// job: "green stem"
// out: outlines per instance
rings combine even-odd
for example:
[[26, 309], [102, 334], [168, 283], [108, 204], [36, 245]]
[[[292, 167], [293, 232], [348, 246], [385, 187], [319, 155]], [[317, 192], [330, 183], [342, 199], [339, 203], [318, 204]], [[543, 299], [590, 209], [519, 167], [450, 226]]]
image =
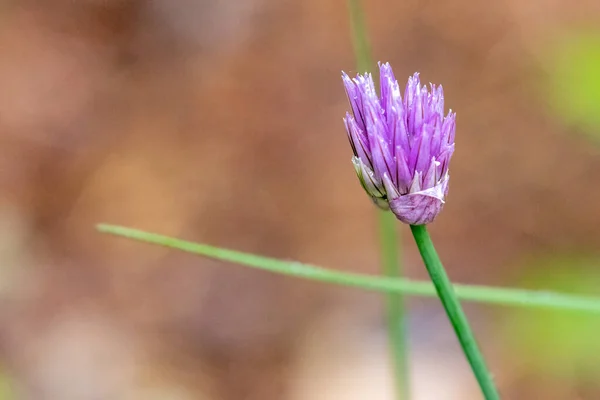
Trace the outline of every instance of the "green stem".
[[411, 230], [426, 267], [440, 299], [448, 316], [463, 350], [480, 386], [486, 400], [498, 400], [500, 397], [476, 341], [465, 314], [454, 291], [453, 286], [441, 262], [428, 233], [425, 225], [411, 226]]
[[[403, 278], [392, 279], [384, 277], [338, 271], [304, 263], [283, 260], [186, 241], [175, 238], [121, 226], [105, 224], [98, 224], [96, 228], [100, 232], [174, 249], [217, 260], [242, 265], [260, 270], [298, 278], [380, 292], [429, 297], [437, 297], [436, 290], [430, 282], [416, 281]], [[463, 300], [498, 305], [593, 313], [600, 314], [600, 297], [575, 295], [554, 292], [455, 284], [454, 288], [458, 297]]]
[[[387, 300], [388, 338], [391, 351], [397, 398], [405, 400], [409, 399], [408, 359], [407, 332], [405, 324], [405, 310], [402, 296], [397, 293], [389, 293]], [[399, 234], [396, 226], [397, 222], [392, 213], [379, 211], [379, 222], [383, 275], [392, 278], [396, 278], [402, 276], [402, 269], [399, 255], [400, 251]], [[372, 64], [364, 15], [361, 5], [360, 0], [348, 0], [353, 45], [356, 58], [356, 64], [358, 72], [365, 72], [369, 70]]]
[[[389, 293], [387, 297], [387, 310], [388, 338], [392, 356], [393, 370], [395, 377], [396, 392], [400, 399], [409, 399], [410, 395], [409, 390], [409, 366], [407, 329], [405, 315], [404, 299], [402, 295], [397, 293]], [[386, 277], [393, 278], [397, 278], [402, 275], [400, 259], [400, 252], [399, 237], [397, 227], [397, 220], [391, 212], [379, 211], [379, 218], [383, 272]]]
[[363, 73], [369, 70], [372, 65], [370, 54], [370, 49], [364, 15], [360, 2], [360, 0], [348, 0], [348, 5], [350, 16], [350, 20], [353, 46], [356, 59], [357, 70]]

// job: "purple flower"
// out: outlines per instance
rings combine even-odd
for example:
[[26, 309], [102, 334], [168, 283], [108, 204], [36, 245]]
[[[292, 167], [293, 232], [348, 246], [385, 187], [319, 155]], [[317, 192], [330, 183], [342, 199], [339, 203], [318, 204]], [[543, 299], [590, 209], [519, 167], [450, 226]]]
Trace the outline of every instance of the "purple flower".
[[420, 84], [418, 72], [409, 78], [402, 98], [399, 87], [389, 63], [380, 64], [380, 96], [377, 95], [371, 74], [358, 75], [353, 80], [344, 72], [342, 77], [353, 113], [346, 113], [344, 121], [354, 155], [352, 161], [362, 186], [380, 208], [390, 209], [400, 221], [413, 225], [420, 225], [432, 222], [442, 209], [448, 189], [449, 176], [448, 167], [454, 148], [455, 124], [455, 113], [450, 112], [444, 117], [444, 99], [442, 87], [431, 84], [430, 90]]

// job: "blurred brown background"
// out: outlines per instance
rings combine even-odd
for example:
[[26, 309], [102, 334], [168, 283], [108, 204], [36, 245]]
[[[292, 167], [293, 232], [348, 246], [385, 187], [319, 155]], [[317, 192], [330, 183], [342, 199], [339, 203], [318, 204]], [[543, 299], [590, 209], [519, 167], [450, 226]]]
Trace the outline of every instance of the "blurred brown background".
[[[381, 296], [276, 276], [98, 234], [93, 229], [97, 222], [116, 223], [231, 248], [373, 274], [378, 272], [378, 248], [374, 209], [356, 181], [341, 118], [347, 106], [339, 71], [355, 72], [345, 1], [61, 0], [5, 1], [0, 2], [0, 399], [132, 399], [281, 400], [392, 399]], [[454, 281], [596, 292], [600, 251], [600, 126], [585, 122], [600, 111], [600, 41], [593, 41], [600, 20], [599, 1], [374, 1], [365, 4], [375, 58], [391, 62], [399, 78], [420, 70], [422, 80], [444, 84], [447, 105], [458, 112], [457, 143], [448, 205], [430, 230]], [[600, 399], [598, 317], [470, 305], [466, 306], [506, 399]], [[418, 400], [479, 399], [478, 392], [440, 307], [432, 300], [413, 299], [410, 318], [413, 397]], [[424, 279], [425, 273], [407, 231], [403, 228], [404, 256], [408, 276]], [[584, 50], [567, 43], [562, 58], [554, 55], [571, 32], [586, 32]], [[570, 64], [569, 50], [578, 50], [579, 64]]]

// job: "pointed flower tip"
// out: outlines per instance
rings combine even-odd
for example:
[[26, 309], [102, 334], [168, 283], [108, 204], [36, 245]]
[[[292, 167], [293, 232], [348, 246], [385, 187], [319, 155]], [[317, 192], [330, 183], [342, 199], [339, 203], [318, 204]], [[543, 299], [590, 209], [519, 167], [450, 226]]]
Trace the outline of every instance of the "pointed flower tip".
[[409, 84], [412, 80], [412, 82], [418, 83], [416, 82], [420, 83], [420, 73], [418, 72], [414, 72], [413, 75], [408, 78]]
[[389, 63], [381, 63], [381, 62], [378, 64], [380, 72], [380, 77], [384, 80], [391, 80], [392, 82], [396, 82], [392, 69]]
[[378, 66], [380, 70], [384, 69], [388, 70], [387, 69], [391, 70], [391, 67], [388, 61], [384, 63], [380, 61], [378, 62]]
[[442, 85], [430, 84], [431, 92], [424, 86], [420, 88], [420, 75], [417, 71], [409, 78], [403, 98], [399, 93], [390, 95], [390, 90], [398, 86], [389, 63], [378, 62], [381, 78], [380, 96], [376, 93], [371, 73], [359, 74], [353, 80], [342, 70], [342, 78], [347, 91], [352, 91], [354, 98], [349, 99], [352, 111], [345, 114], [344, 120], [347, 130], [351, 125], [353, 130], [349, 134], [350, 143], [355, 155], [353, 162], [361, 185], [377, 206], [385, 209], [389, 207], [400, 221], [415, 225], [431, 223], [442, 210], [447, 192], [449, 179], [448, 166], [454, 148], [455, 113], [450, 110], [445, 118]]

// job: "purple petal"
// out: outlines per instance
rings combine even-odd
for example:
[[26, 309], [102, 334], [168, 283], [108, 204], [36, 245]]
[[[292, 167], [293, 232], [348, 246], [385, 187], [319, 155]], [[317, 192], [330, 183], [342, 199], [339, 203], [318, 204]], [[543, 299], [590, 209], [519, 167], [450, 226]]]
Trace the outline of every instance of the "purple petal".
[[344, 121], [349, 140], [353, 151], [354, 155], [362, 159], [368, 166], [372, 168], [372, 161], [369, 147], [367, 138], [364, 132], [361, 131], [356, 122], [354, 118], [348, 113], [347, 113]]
[[418, 133], [423, 122], [423, 95], [427, 95], [425, 87], [422, 89], [420, 85], [419, 74], [417, 72], [409, 79], [405, 93], [405, 97], [407, 114], [408, 131], [412, 134]]
[[420, 84], [419, 77], [419, 73], [415, 73], [412, 77], [409, 77], [405, 90], [404, 97], [404, 105], [407, 111], [411, 109], [415, 100], [416, 92], [417, 88]]
[[370, 98], [377, 99], [377, 94], [375, 88], [374, 82], [371, 74], [365, 74], [363, 75], [359, 75], [353, 80], [357, 87], [360, 95], [362, 96], [364, 102], [364, 98]]
[[383, 64], [379, 63], [380, 75], [381, 106], [387, 110], [387, 106], [389, 103], [394, 82], [396, 82], [393, 72], [388, 62]]
[[393, 139], [393, 146], [401, 146], [403, 150], [406, 154], [410, 154], [410, 139], [406, 123], [406, 114], [405, 110], [402, 106], [399, 110], [398, 117], [396, 121], [396, 125], [393, 131], [394, 136]]
[[423, 138], [421, 135], [417, 136], [412, 135], [410, 139], [411, 139], [410, 151], [408, 159], [408, 166], [410, 171], [412, 175], [416, 169], [416, 165]]
[[442, 123], [442, 144], [450, 144], [454, 143], [455, 127], [455, 120], [456, 114], [450, 111], [444, 119]]
[[397, 172], [396, 180], [396, 184], [401, 194], [408, 193], [409, 186], [411, 182], [412, 178], [407, 162], [406, 153], [402, 147], [397, 144], [395, 153]]
[[[404, 110], [399, 87], [397, 81], [392, 80], [393, 74], [392, 77], [388, 76], [386, 81], [382, 80], [381, 86], [382, 96], [381, 103], [384, 110], [387, 132], [387, 136], [392, 147], [395, 146], [398, 133], [395, 132], [398, 127], [403, 128], [399, 123], [404, 115]], [[404, 127], [404, 131], [399, 133], [406, 136], [406, 130]]]
[[435, 186], [438, 180], [436, 176], [437, 174], [437, 167], [439, 164], [433, 156], [430, 161], [429, 167], [426, 173], [424, 174], [422, 183], [421, 187], [426, 189], [431, 188]]
[[436, 89], [433, 85], [432, 89], [432, 93], [435, 93], [434, 97], [433, 106], [440, 120], [442, 120], [444, 116], [444, 96], [443, 89], [442, 85], [439, 85]]
[[342, 78], [345, 89], [354, 117], [358, 121], [357, 123], [361, 130], [365, 129], [362, 116], [361, 115], [361, 110], [362, 104], [361, 99], [359, 95], [357, 86], [356, 85], [345, 72], [342, 71]]
[[436, 115], [433, 121], [433, 132], [431, 140], [430, 150], [432, 155], [439, 155], [441, 149], [442, 137], [442, 125], [440, 117]]
[[367, 133], [369, 141], [369, 147], [371, 151], [374, 172], [378, 177], [382, 177], [386, 173], [391, 176], [393, 170], [395, 174], [394, 162], [387, 136], [384, 122], [382, 120], [382, 111], [379, 106], [378, 102], [370, 101], [365, 108], [365, 114], [367, 129]]
[[440, 163], [439, 170], [439, 175], [440, 177], [444, 177], [448, 172], [449, 164], [451, 158], [454, 151], [454, 144], [453, 144], [449, 146], [446, 146], [437, 159]]
[[431, 140], [433, 127], [427, 124], [423, 125], [422, 132], [421, 140], [416, 159], [415, 170], [416, 171], [424, 173], [428, 169], [431, 158]]
[[432, 118], [436, 116], [441, 120], [443, 119], [444, 103], [444, 99], [442, 86], [435, 86], [434, 84], [430, 84], [431, 91], [428, 96], [427, 103], [428, 113], [428, 117]]

